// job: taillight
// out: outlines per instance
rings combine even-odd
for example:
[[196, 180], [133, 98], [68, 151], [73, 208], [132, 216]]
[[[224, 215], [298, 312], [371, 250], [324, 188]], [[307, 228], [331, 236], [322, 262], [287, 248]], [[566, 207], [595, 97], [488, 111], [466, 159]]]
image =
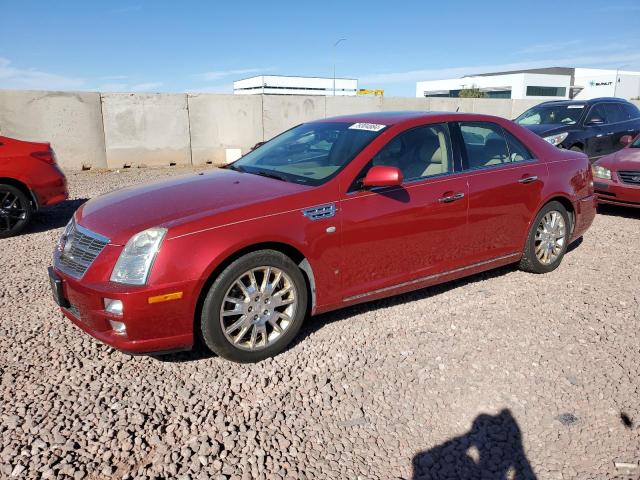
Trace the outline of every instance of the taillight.
[[35, 152], [31, 153], [31, 156], [48, 164], [52, 165], [56, 163], [55, 155], [53, 151], [51, 150], [47, 150], [49, 151], [43, 151]]

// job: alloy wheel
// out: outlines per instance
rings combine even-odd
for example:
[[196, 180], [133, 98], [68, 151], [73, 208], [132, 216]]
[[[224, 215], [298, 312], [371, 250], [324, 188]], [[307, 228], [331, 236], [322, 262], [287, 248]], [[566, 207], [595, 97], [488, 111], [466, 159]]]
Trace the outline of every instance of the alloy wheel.
[[12, 231], [18, 224], [27, 218], [27, 206], [23, 204], [21, 198], [14, 193], [12, 191], [0, 188], [0, 233], [4, 233]]
[[545, 265], [549, 265], [556, 261], [562, 253], [566, 240], [566, 223], [562, 214], [555, 209], [546, 213], [541, 220], [537, 228], [535, 238], [535, 253], [538, 260]]
[[253, 351], [263, 349], [277, 341], [290, 326], [295, 318], [298, 301], [298, 297], [295, 285], [289, 275], [281, 269], [270, 266], [260, 266], [247, 271], [238, 277], [227, 291], [222, 302], [220, 313], [220, 321], [225, 337], [236, 347], [243, 350]]

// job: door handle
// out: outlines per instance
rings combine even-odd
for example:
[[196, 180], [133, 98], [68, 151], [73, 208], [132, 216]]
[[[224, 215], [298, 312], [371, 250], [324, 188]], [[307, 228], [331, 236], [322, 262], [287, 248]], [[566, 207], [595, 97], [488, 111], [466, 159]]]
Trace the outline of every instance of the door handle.
[[460, 192], [449, 196], [445, 196], [438, 199], [439, 203], [450, 203], [460, 199], [464, 198], [465, 194], [462, 192]]
[[521, 179], [517, 181], [522, 184], [526, 184], [534, 182], [538, 180], [538, 176], [529, 176], [527, 177], [521, 178]]

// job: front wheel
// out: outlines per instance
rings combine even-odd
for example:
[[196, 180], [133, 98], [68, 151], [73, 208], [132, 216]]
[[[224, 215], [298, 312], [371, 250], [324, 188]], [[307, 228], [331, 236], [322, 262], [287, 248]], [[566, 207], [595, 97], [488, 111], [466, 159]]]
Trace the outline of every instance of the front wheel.
[[569, 239], [570, 229], [570, 223], [569, 216], [565, 208], [560, 202], [552, 201], [543, 207], [536, 217], [531, 227], [519, 266], [523, 270], [534, 273], [546, 273], [554, 270], [559, 266], [566, 251]]
[[212, 351], [224, 358], [241, 363], [254, 362], [273, 356], [284, 350], [297, 334], [305, 318], [307, 307], [307, 290], [305, 281], [301, 271], [291, 259], [282, 253], [274, 250], [262, 250], [247, 254], [234, 261], [220, 274], [211, 287], [204, 302], [201, 318], [201, 331], [204, 342]]
[[32, 207], [30, 202], [26, 195], [20, 190], [12, 185], [0, 184], [0, 238], [6, 238], [18, 234], [27, 224], [32, 214]]

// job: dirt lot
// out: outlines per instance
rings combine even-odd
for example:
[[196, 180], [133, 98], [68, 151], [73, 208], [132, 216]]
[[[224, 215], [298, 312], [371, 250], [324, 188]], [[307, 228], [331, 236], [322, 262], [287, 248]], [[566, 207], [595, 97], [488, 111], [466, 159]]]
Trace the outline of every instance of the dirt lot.
[[18, 238], [0, 240], [0, 371], [1, 375], [0, 477], [53, 478], [406, 478], [640, 478], [640, 458], [640, 270], [639, 265], [640, 213], [616, 209], [602, 211], [581, 244], [572, 249], [556, 272], [537, 276], [506, 268], [453, 283], [309, 319], [294, 347], [276, 358], [253, 365], [237, 365], [200, 353], [156, 358], [127, 356], [98, 343], [65, 320], [51, 300], [46, 274], [53, 246], [74, 209], [86, 199], [122, 186], [186, 171], [145, 169], [106, 173], [89, 172], [69, 176], [72, 201], [37, 215], [30, 230]]

